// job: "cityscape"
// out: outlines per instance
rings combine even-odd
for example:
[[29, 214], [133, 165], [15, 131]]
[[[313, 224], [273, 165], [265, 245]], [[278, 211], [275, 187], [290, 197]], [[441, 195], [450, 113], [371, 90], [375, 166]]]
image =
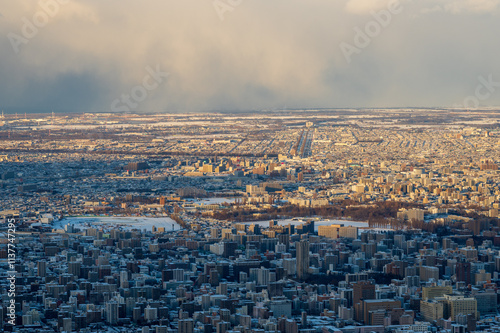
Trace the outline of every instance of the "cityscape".
[[146, 0], [0, 0], [0, 332], [33, 333], [500, 333], [500, 42], [500, 0]]
[[3, 331], [25, 332], [98, 332], [239, 333], [498, 332], [500, 326], [498, 311], [500, 259], [499, 213], [500, 205], [500, 117], [495, 110], [411, 109], [333, 109], [325, 110], [275, 110], [258, 113], [178, 114], [89, 113], [75, 114], [3, 114], [2, 121], [0, 167], [2, 194], [0, 213], [2, 220], [1, 273]]

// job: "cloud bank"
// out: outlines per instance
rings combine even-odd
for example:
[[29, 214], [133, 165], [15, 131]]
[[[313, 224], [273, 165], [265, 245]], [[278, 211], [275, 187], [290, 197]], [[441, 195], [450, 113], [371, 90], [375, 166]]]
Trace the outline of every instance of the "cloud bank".
[[[44, 0], [37, 2], [0, 0], [3, 10], [0, 19], [0, 60], [0, 108], [8, 109], [87, 111], [110, 111], [113, 101], [139, 89], [148, 73], [147, 68], [159, 68], [170, 75], [166, 78], [131, 110], [174, 112], [224, 110], [256, 110], [277, 108], [413, 106], [449, 106], [458, 104], [475, 91], [478, 77], [492, 75], [500, 82], [500, 66], [497, 60], [500, 49], [497, 33], [500, 27], [498, 0], [401, 0], [402, 12], [390, 18], [390, 23], [368, 39], [370, 44], [353, 54], [350, 64], [339, 46], [344, 43], [355, 46], [358, 30], [364, 31], [375, 19], [371, 13], [386, 9], [390, 1], [382, 0], [277, 0], [207, 1], [185, 0], [152, 0], [141, 2], [130, 0]], [[482, 104], [500, 105], [500, 90]]]

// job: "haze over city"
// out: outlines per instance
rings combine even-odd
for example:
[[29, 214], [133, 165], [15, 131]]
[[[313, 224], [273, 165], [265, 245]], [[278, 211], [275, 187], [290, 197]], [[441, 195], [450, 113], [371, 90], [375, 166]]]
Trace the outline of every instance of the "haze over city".
[[[259, 110], [283, 108], [388, 107], [456, 107], [462, 105], [467, 96], [474, 95], [481, 76], [487, 79], [490, 74], [493, 82], [500, 82], [499, 45], [497, 34], [500, 27], [498, 0], [401, 0], [394, 5], [396, 9], [379, 29], [371, 23], [377, 22], [374, 14], [389, 7], [395, 1], [377, 0], [331, 0], [301, 1], [294, 0], [212, 1], [148, 1], [147, 5], [134, 1], [58, 1], [45, 20], [42, 6], [37, 1], [12, 1], [2, 0], [0, 29], [6, 36], [0, 40], [0, 101], [3, 109], [21, 112], [41, 110], [110, 112], [112, 101], [142, 82], [147, 73], [146, 67], [158, 68], [170, 74], [168, 78], [132, 111], [177, 112]], [[498, 83], [489, 97], [479, 103], [483, 106], [499, 105], [500, 99]], [[367, 25], [373, 33], [367, 42], [361, 39], [355, 44], [356, 28], [364, 32]], [[357, 48], [348, 61], [341, 45], [349, 44]], [[23, 27], [33, 23], [35, 32]]]
[[0, 332], [32, 333], [499, 333], [500, 329], [500, 69], [499, 60], [500, 0], [177, 0], [62, 0], [16, 1], [0, 0], [0, 141]]

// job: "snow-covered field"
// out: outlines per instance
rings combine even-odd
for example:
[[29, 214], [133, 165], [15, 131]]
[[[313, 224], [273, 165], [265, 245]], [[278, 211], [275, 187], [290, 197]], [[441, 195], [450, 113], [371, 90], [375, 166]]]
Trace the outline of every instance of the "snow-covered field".
[[235, 199], [233, 198], [208, 198], [204, 199], [195, 199], [197, 200], [191, 199], [187, 199], [188, 202], [196, 204], [202, 204], [206, 205], [213, 204], [232, 203], [234, 203]]
[[146, 217], [70, 217], [53, 223], [53, 229], [63, 229], [66, 225], [70, 224], [83, 229], [94, 226], [101, 226], [105, 228], [108, 227], [127, 229], [144, 229], [151, 231], [153, 226], [160, 227], [164, 227], [166, 231], [178, 230], [182, 228], [173, 220], [167, 217], [156, 218]]
[[[166, 232], [179, 230], [182, 228], [174, 221], [167, 217], [154, 218], [150, 217], [70, 217], [59, 221], [53, 222], [53, 229], [63, 229], [69, 224], [81, 229], [93, 227], [100, 227], [104, 229], [121, 229], [125, 230], [136, 229], [151, 231], [153, 226], [160, 227], [164, 227]], [[315, 220], [315, 231], [317, 231], [319, 226], [326, 226], [334, 224], [342, 224], [345, 226], [354, 226], [361, 229], [368, 228], [368, 222], [362, 222], [343, 220]], [[306, 218], [302, 219], [286, 219], [278, 220], [278, 225], [286, 225], [291, 224], [295, 226], [305, 223]], [[264, 221], [244, 222], [246, 225], [257, 224], [264, 227], [269, 227], [269, 220]], [[385, 229], [373, 229], [376, 230], [387, 230]], [[208, 199], [212, 202], [213, 199]], [[208, 204], [208, 202], [203, 203]]]
[[[360, 222], [344, 220], [321, 220], [319, 221], [314, 221], [315, 225], [315, 231], [317, 231], [319, 226], [328, 226], [334, 224], [342, 224], [345, 226], [354, 226], [360, 228], [368, 228], [368, 222]], [[305, 223], [305, 218], [301, 220], [284, 219], [282, 220], [277, 220], [278, 225], [286, 225], [290, 224], [296, 226]], [[267, 227], [269, 225], [269, 220], [265, 221], [247, 222], [243, 223], [249, 225], [254, 224]]]

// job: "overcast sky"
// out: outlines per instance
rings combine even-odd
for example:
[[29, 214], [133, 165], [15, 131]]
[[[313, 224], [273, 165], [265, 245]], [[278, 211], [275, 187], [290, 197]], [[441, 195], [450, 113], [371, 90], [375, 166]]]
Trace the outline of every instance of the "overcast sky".
[[[158, 111], [177, 112], [190, 111], [357, 107], [456, 106], [475, 100], [482, 105], [500, 105], [500, 0], [401, 0], [399, 4], [385, 0], [128, 0], [0, 0], [0, 97], [0, 108], [9, 109], [85, 111], [109, 111], [126, 107], [134, 111]], [[149, 72], [158, 70], [169, 75], [159, 74], [156, 82]], [[121, 95], [135, 93], [127, 105]], [[363, 40], [359, 32], [367, 29], [371, 35]], [[373, 13], [384, 13], [379, 20], [386, 20], [379, 24]], [[40, 4], [49, 3], [44, 10]]]

